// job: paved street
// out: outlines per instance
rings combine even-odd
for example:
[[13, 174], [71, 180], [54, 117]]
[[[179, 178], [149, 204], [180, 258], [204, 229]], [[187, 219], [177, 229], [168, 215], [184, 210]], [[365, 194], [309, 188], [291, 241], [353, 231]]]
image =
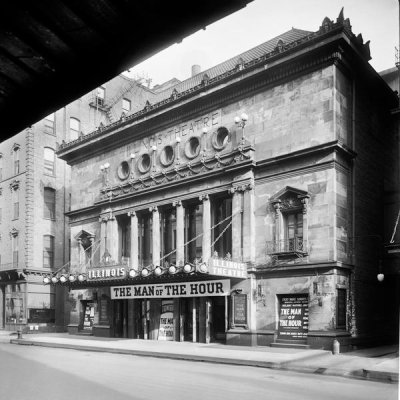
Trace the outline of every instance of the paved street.
[[13, 400], [40, 399], [64, 400], [139, 399], [188, 400], [207, 399], [252, 399], [257, 398], [280, 400], [292, 399], [307, 400], [318, 399], [331, 400], [335, 399], [346, 400], [368, 399], [397, 400], [397, 385], [370, 381], [297, 373], [261, 368], [225, 365], [154, 358], [39, 347], [33, 346], [18, 346], [2, 343], [0, 347], [0, 398]]

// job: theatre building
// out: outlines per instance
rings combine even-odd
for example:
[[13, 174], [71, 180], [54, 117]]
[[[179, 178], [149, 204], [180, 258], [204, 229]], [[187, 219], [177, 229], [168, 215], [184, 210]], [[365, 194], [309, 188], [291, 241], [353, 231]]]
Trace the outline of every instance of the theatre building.
[[230, 344], [259, 345], [295, 344], [331, 348], [334, 339], [338, 337], [344, 349], [360, 340], [371, 340], [390, 331], [390, 318], [380, 311], [386, 295], [376, 278], [378, 270], [378, 248], [370, 237], [383, 234], [382, 221], [385, 171], [390, 171], [392, 159], [385, 154], [393, 135], [389, 111], [397, 101], [395, 94], [369, 65], [369, 49], [361, 37], [352, 33], [349, 20], [341, 13], [335, 21], [325, 18], [318, 30], [312, 32], [293, 28], [279, 36], [205, 71], [196, 67], [190, 78], [153, 88], [145, 107], [60, 147], [57, 154], [71, 166], [72, 192], [69, 216], [71, 235], [71, 268], [52, 276], [53, 284], [69, 286], [70, 333], [85, 332], [98, 336], [201, 342], [219, 341]]

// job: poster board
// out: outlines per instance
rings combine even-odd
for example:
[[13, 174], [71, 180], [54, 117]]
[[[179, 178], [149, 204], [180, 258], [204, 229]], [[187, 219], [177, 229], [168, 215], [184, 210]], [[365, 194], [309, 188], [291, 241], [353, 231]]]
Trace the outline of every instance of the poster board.
[[162, 300], [161, 305], [160, 323], [159, 326], [158, 340], [170, 341], [174, 341], [174, 317], [173, 319], [174, 304], [173, 300]]
[[247, 294], [236, 294], [231, 296], [232, 313], [231, 320], [231, 328], [239, 327], [248, 328], [248, 315], [247, 298]]
[[308, 316], [309, 312], [308, 303], [309, 303], [308, 294], [301, 294], [297, 295], [292, 294], [288, 295], [280, 295], [280, 306], [278, 332], [278, 339], [303, 341], [307, 339], [308, 329]]

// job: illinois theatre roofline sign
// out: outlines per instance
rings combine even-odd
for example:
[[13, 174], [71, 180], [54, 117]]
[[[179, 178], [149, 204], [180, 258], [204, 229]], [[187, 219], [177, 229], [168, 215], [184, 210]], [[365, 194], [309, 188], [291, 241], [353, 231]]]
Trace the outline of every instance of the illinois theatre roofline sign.
[[189, 282], [181, 283], [146, 284], [142, 285], [121, 286], [111, 287], [111, 299], [124, 299], [147, 298], [166, 298], [189, 297], [220, 296], [228, 296], [230, 293], [230, 280], [216, 280], [212, 281]]
[[209, 272], [212, 275], [223, 276], [247, 279], [247, 264], [242, 262], [237, 262], [229, 260], [222, 259], [216, 258], [210, 258], [208, 266]]

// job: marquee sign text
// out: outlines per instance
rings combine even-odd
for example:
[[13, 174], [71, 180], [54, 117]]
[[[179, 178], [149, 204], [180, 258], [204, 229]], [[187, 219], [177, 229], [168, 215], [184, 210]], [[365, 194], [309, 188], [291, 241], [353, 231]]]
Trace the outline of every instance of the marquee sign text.
[[209, 261], [209, 273], [213, 275], [224, 276], [239, 278], [243, 278], [243, 279], [247, 278], [247, 267], [246, 263], [227, 260], [215, 258], [211, 258]]
[[182, 283], [147, 284], [143, 285], [136, 285], [111, 287], [111, 299], [123, 299], [146, 298], [166, 298], [189, 297], [220, 296], [228, 296], [230, 293], [230, 280], [216, 280], [214, 281], [186, 282]]

